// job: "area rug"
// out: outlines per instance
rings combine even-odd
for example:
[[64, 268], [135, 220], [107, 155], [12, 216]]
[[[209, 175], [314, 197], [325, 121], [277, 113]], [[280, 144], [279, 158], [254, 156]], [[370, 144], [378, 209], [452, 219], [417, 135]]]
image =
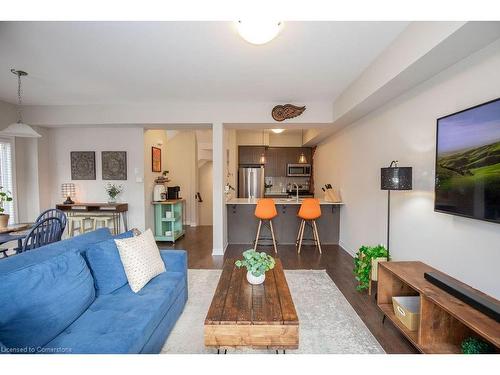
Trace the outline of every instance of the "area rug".
[[[383, 349], [324, 270], [285, 270], [286, 277], [298, 315], [300, 323], [299, 342], [299, 349], [286, 351], [287, 353], [332, 354], [371, 354], [384, 353]], [[176, 354], [189, 354], [216, 353], [216, 349], [204, 347], [203, 324], [221, 273], [220, 270], [190, 270], [188, 271], [189, 293], [189, 298], [184, 311], [175, 326], [163, 348], [161, 353]], [[272, 350], [238, 349], [230, 349], [227, 354], [236, 353], [276, 353]]]

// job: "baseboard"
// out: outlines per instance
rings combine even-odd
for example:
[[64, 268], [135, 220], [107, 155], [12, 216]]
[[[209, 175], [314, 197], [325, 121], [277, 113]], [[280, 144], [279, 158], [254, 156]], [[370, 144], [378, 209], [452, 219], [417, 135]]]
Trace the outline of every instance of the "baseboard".
[[354, 251], [347, 246], [343, 241], [339, 241], [339, 246], [343, 248], [347, 253], [353, 257], [355, 257], [356, 253], [356, 251]]
[[224, 254], [224, 249], [220, 248], [213, 248], [212, 255], [219, 256], [223, 256]]

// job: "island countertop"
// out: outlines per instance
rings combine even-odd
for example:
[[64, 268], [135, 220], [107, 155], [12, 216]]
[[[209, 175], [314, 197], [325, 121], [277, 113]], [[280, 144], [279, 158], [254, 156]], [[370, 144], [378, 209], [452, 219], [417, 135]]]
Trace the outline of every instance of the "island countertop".
[[[257, 204], [258, 198], [232, 198], [226, 201], [226, 205], [253, 205]], [[296, 198], [272, 198], [277, 205], [298, 205], [302, 203], [304, 199], [300, 198], [298, 202], [297, 202]], [[334, 205], [339, 206], [344, 204], [342, 201], [337, 203], [325, 201], [324, 199], [319, 199], [321, 205]]]

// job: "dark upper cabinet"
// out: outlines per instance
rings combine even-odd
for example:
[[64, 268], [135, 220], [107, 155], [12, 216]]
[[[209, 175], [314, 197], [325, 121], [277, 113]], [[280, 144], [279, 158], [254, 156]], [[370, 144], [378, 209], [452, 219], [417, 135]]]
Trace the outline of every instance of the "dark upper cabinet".
[[260, 159], [261, 155], [266, 153], [266, 148], [263, 146], [239, 146], [238, 151], [238, 162], [241, 166], [241, 164], [260, 164]]
[[303, 147], [269, 147], [266, 151], [265, 176], [272, 177], [287, 177], [287, 164], [294, 164], [298, 163], [299, 158], [302, 152], [303, 152], [306, 157], [308, 165], [312, 163], [311, 157], [312, 153], [311, 148]]

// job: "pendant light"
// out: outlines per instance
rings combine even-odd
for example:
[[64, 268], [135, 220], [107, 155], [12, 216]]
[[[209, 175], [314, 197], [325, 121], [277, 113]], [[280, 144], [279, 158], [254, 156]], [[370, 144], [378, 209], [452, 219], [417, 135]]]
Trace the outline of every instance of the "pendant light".
[[17, 107], [18, 115], [18, 119], [16, 123], [13, 123], [3, 130], [0, 131], [0, 135], [18, 137], [22, 137], [33, 138], [42, 137], [33, 128], [23, 122], [22, 117], [22, 94], [21, 77], [29, 75], [24, 71], [19, 70], [11, 69], [11, 72], [17, 76], [18, 82], [18, 103]]
[[[265, 154], [263, 151], [260, 157], [259, 162], [261, 164], [265, 164], [266, 162]], [[262, 132], [262, 144], [264, 147], [264, 129]]]
[[[301, 152], [301, 155], [299, 156], [298, 163], [301, 164], [307, 164], [307, 159], [304, 153], [305, 152]], [[303, 128], [301, 131], [302, 140], [301, 144], [303, 145]]]

